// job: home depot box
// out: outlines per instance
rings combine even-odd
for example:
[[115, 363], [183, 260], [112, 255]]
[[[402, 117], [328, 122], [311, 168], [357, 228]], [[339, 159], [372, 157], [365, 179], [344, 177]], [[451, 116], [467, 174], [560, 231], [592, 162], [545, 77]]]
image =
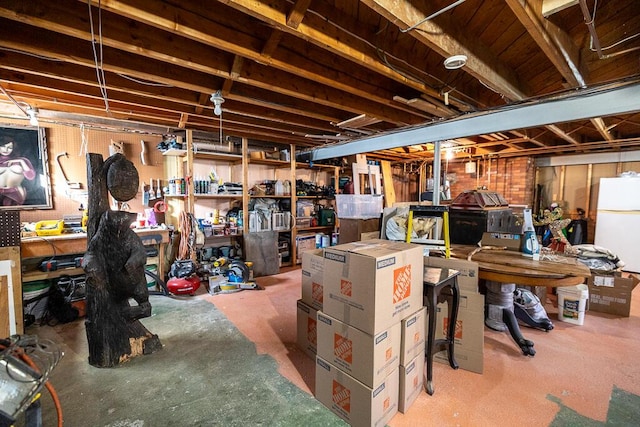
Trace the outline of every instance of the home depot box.
[[426, 318], [426, 306], [414, 313], [410, 315], [401, 321], [401, 338], [400, 361], [400, 365], [404, 366], [419, 354], [425, 354]]
[[458, 259], [435, 257], [429, 256], [424, 258], [424, 267], [431, 267], [450, 268], [459, 271], [460, 273], [457, 277], [457, 282], [460, 290], [476, 293], [478, 292], [478, 265], [476, 262]]
[[398, 412], [399, 384], [399, 374], [397, 369], [374, 387], [370, 388], [365, 385], [318, 356], [316, 360], [316, 366], [315, 397], [329, 409], [352, 426], [384, 426]]
[[370, 387], [383, 381], [399, 365], [400, 357], [401, 327], [399, 323], [394, 324], [388, 329], [373, 336], [365, 333], [353, 327], [318, 311], [317, 334], [317, 355], [328, 361], [361, 382]]
[[399, 382], [399, 388], [400, 392], [399, 396], [398, 411], [404, 414], [415, 401], [423, 389], [424, 381], [425, 357], [424, 351], [422, 351], [412, 360], [405, 366], [401, 365], [399, 369], [399, 373], [400, 377]]
[[322, 249], [305, 251], [302, 255], [302, 267], [301, 271], [302, 277], [301, 281], [302, 291], [302, 301], [306, 304], [318, 310], [322, 310], [323, 306], [323, 266], [324, 262]]
[[[460, 304], [456, 321], [454, 344], [454, 356], [460, 368], [477, 373], [483, 373], [484, 318], [484, 295], [474, 292], [460, 291]], [[448, 313], [448, 305], [446, 302], [437, 306], [436, 340], [445, 337], [449, 322]], [[448, 364], [448, 355], [446, 350], [434, 355], [434, 360]]]
[[423, 247], [419, 245], [377, 239], [329, 247], [324, 250], [324, 267], [323, 284], [324, 288], [323, 309], [324, 313], [351, 325], [371, 335], [375, 335], [383, 331], [423, 306]]
[[302, 300], [297, 300], [297, 346], [313, 359], [316, 355], [317, 351], [317, 311], [313, 308], [303, 302]]
[[630, 316], [631, 295], [633, 290], [640, 281], [634, 276], [623, 277], [619, 271], [611, 275], [598, 275], [594, 274], [588, 279], [589, 295], [589, 304], [588, 306], [590, 311], [605, 313], [626, 317]]

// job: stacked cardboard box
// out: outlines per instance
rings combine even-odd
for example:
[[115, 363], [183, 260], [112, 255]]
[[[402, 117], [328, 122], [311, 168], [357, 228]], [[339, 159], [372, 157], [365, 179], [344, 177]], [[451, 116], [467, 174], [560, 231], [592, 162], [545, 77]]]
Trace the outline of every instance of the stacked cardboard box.
[[426, 308], [422, 307], [421, 309], [405, 318], [401, 322], [401, 339], [399, 391], [400, 389], [398, 408], [401, 413], [405, 413], [415, 401], [423, 388], [424, 380], [426, 328]]
[[323, 249], [305, 251], [302, 255], [301, 285], [302, 289], [302, 298], [297, 301], [297, 345], [301, 349], [314, 360], [317, 352], [317, 311], [323, 309]]
[[[475, 262], [463, 260], [432, 257], [425, 257], [424, 266], [452, 268], [461, 272], [457, 277], [460, 294], [460, 303], [456, 323], [454, 343], [454, 356], [460, 368], [481, 374], [483, 370], [484, 322], [484, 296], [478, 292], [478, 266]], [[437, 311], [436, 339], [445, 338], [449, 322], [448, 315], [448, 307], [446, 303], [438, 305]], [[446, 350], [434, 355], [434, 360], [448, 365], [448, 356]]]
[[[400, 389], [400, 368], [412, 384], [418, 368], [414, 365], [401, 368], [400, 361], [420, 352], [410, 339], [402, 346], [402, 320], [422, 311], [423, 287], [422, 279], [423, 261], [421, 246], [384, 240], [370, 240], [331, 247], [324, 250], [322, 311], [317, 316], [316, 398], [336, 414], [352, 425], [383, 425], [398, 412]], [[407, 333], [411, 333], [412, 322]]]

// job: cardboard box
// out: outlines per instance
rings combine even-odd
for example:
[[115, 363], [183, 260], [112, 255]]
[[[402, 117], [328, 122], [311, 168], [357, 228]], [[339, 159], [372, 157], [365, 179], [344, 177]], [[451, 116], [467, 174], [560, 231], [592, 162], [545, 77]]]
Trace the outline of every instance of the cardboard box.
[[404, 414], [415, 401], [422, 391], [425, 378], [424, 372], [425, 368], [425, 352], [422, 351], [412, 360], [405, 366], [401, 365], [399, 369], [400, 380], [399, 388], [400, 392], [398, 406], [398, 411]]
[[588, 279], [589, 295], [589, 311], [611, 314], [624, 317], [629, 317], [630, 313], [631, 299], [632, 292], [639, 282], [635, 276], [623, 277], [619, 271], [611, 275], [598, 275], [594, 274]]
[[523, 235], [521, 234], [506, 233], [494, 232], [484, 232], [482, 236], [481, 242], [482, 246], [494, 246], [505, 247], [509, 250], [521, 252], [522, 248]]
[[[460, 305], [456, 322], [454, 345], [454, 356], [460, 368], [481, 374], [483, 369], [484, 325], [484, 295], [474, 292], [460, 291]], [[448, 325], [448, 305], [447, 302], [437, 305], [436, 339], [445, 338]], [[447, 350], [434, 354], [434, 360], [449, 365]]]
[[317, 310], [304, 303], [302, 300], [297, 300], [297, 345], [302, 350], [314, 360], [317, 352]]
[[459, 289], [467, 292], [476, 293], [479, 291], [478, 286], [478, 265], [476, 262], [458, 259], [434, 257], [424, 257], [424, 267], [432, 267], [449, 268], [457, 270], [461, 273], [457, 277]]
[[302, 277], [301, 281], [302, 291], [302, 301], [306, 304], [318, 310], [322, 310], [323, 306], [323, 266], [324, 262], [322, 249], [305, 251], [302, 255]]
[[316, 249], [316, 239], [315, 234], [305, 234], [296, 236], [296, 262], [299, 263], [302, 261], [302, 256], [305, 251], [312, 250]]
[[401, 321], [401, 338], [400, 361], [400, 365], [405, 366], [414, 359], [417, 355], [425, 353], [426, 321], [426, 307], [424, 307], [412, 314]]
[[398, 412], [399, 384], [399, 373], [397, 368], [386, 379], [371, 389], [318, 356], [316, 362], [315, 398], [341, 418], [354, 427], [365, 426], [384, 426]]
[[387, 329], [411, 313], [415, 312], [423, 306], [423, 249], [420, 245], [376, 239], [324, 248], [324, 281], [323, 312], [328, 315], [351, 325], [371, 335], [375, 335]]
[[400, 359], [401, 326], [398, 322], [388, 329], [374, 336], [365, 333], [353, 327], [318, 311], [317, 334], [317, 354], [324, 359], [369, 387], [373, 387], [384, 380], [391, 372], [397, 369]]

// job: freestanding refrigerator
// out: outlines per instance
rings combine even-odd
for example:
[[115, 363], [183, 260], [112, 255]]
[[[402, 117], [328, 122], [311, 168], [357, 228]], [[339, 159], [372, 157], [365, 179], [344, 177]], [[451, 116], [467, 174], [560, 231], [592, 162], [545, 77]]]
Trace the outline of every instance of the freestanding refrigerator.
[[622, 270], [640, 273], [640, 176], [630, 176], [628, 177], [601, 178], [600, 183], [594, 244], [608, 249], [615, 253], [625, 264]]

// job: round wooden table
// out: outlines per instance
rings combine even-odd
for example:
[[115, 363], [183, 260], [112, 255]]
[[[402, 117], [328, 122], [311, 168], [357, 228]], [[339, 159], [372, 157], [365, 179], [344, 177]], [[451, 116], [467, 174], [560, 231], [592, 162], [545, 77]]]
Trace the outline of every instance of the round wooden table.
[[[451, 251], [451, 256], [455, 258], [466, 259], [476, 262], [479, 268], [479, 279], [507, 284], [512, 284], [526, 286], [543, 286], [550, 287], [573, 286], [584, 283], [585, 279], [591, 275], [589, 268], [574, 258], [558, 255], [544, 256], [538, 261], [519, 252], [500, 249], [483, 248], [479, 251], [474, 253], [478, 248], [473, 246], [453, 245]], [[503, 319], [512, 336], [525, 355], [534, 356], [535, 352], [532, 341], [525, 339], [522, 334], [512, 308], [503, 310]], [[487, 287], [487, 292], [494, 292]], [[508, 296], [505, 293], [502, 297]]]

